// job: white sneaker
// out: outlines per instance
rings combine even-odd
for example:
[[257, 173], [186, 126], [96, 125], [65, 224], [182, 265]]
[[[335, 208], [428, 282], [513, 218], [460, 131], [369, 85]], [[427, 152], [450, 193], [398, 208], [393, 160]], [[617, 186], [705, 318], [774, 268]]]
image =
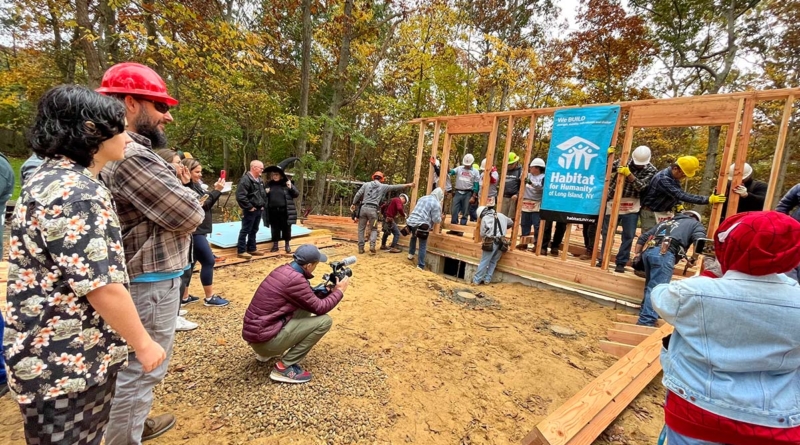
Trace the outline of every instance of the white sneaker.
[[408, 260], [413, 260], [414, 256], [415, 255], [409, 254], [407, 256]]
[[190, 331], [198, 328], [198, 324], [192, 322], [185, 319], [181, 316], [178, 316], [176, 320], [176, 326], [175, 331]]
[[179, 310], [178, 316], [182, 317], [188, 313], [188, 310], [180, 309], [182, 310]]

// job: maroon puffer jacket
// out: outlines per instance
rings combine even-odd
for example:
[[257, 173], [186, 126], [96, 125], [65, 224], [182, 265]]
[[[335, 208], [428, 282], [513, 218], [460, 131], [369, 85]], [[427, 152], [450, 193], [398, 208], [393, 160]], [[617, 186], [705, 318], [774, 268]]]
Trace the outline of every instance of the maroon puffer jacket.
[[266, 342], [274, 338], [284, 326], [293, 317], [295, 310], [302, 309], [318, 315], [325, 314], [335, 307], [343, 297], [343, 293], [336, 289], [325, 298], [321, 299], [315, 295], [307, 279], [313, 278], [313, 275], [297, 272], [290, 263], [275, 269], [265, 278], [256, 291], [244, 317], [242, 338], [249, 343], [259, 343]]

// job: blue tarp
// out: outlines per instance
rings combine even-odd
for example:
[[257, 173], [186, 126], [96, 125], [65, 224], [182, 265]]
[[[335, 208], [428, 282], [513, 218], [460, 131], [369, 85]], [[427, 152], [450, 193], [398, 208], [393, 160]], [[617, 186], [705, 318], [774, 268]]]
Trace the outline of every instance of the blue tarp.
[[[209, 242], [215, 246], [222, 248], [236, 247], [239, 233], [241, 226], [241, 222], [232, 222], [228, 223], [219, 223], [213, 224], [212, 232], [208, 237]], [[271, 240], [271, 234], [270, 229], [260, 226], [256, 237], [257, 243], [263, 243]], [[307, 228], [295, 225], [291, 225], [292, 238], [310, 234], [311, 230]]]

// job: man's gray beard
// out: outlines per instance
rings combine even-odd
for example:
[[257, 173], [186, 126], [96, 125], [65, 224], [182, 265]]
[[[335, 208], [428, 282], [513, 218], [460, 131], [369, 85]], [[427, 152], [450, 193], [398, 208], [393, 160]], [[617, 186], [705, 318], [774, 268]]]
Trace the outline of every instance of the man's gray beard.
[[140, 135], [150, 140], [153, 149], [165, 148], [167, 145], [167, 138], [165, 133], [161, 131], [148, 119], [149, 117], [146, 113], [142, 113], [136, 121], [135, 124], [135, 132]]

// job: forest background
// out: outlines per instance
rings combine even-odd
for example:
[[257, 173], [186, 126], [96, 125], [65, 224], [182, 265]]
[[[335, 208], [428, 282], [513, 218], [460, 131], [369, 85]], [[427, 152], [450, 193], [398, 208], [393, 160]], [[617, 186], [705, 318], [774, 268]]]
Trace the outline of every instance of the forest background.
[[[390, 182], [409, 182], [413, 177], [419, 127], [406, 122], [419, 117], [766, 89], [795, 87], [800, 84], [800, 0], [587, 0], [564, 2], [549, 0], [182, 0], [0, 0], [0, 152], [26, 158], [24, 136], [42, 92], [55, 85], [73, 82], [98, 87], [104, 70], [120, 61], [137, 61], [151, 66], [167, 80], [170, 93], [181, 102], [172, 112], [175, 123], [167, 127], [171, 147], [193, 153], [209, 171], [226, 170], [235, 181], [255, 158], [271, 164], [290, 156], [300, 156], [305, 202], [317, 212], [338, 207], [338, 198], [350, 196], [352, 186], [325, 178], [367, 180], [375, 169], [386, 173]], [[700, 158], [705, 173], [686, 184], [693, 193], [708, 194], [712, 189], [726, 128], [671, 128], [640, 130], [634, 137], [634, 146], [647, 143], [654, 152], [653, 163], [661, 169], [678, 156], [690, 153]], [[748, 157], [758, 179], [768, 178], [783, 104], [767, 102], [759, 104]], [[792, 116], [777, 196], [800, 180], [797, 145], [800, 140], [798, 112]], [[488, 134], [454, 138], [452, 161], [471, 151], [479, 162], [486, 150]], [[520, 120], [512, 133], [512, 149], [522, 156], [529, 123]], [[550, 124], [542, 119], [533, 155], [546, 157]], [[499, 131], [498, 147], [505, 143], [505, 131]]]

